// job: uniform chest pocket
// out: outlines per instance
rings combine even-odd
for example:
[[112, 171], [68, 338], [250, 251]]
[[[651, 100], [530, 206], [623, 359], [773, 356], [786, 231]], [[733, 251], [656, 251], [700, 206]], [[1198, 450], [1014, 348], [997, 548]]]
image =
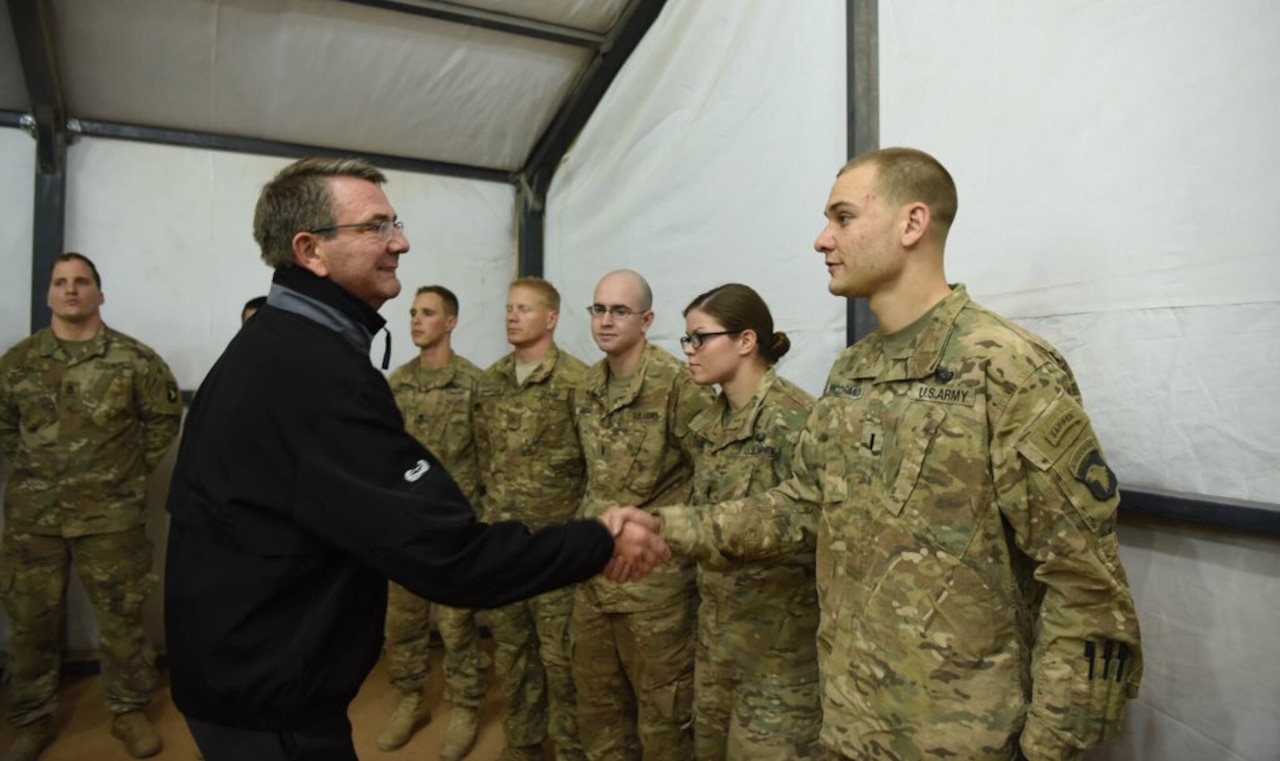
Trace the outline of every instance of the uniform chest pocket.
[[932, 448], [940, 426], [946, 417], [946, 411], [941, 405], [916, 403], [909, 405], [895, 429], [891, 441], [887, 441], [885, 448], [884, 471], [886, 494], [884, 504], [895, 515], [900, 515], [916, 490], [926, 460]]
[[763, 491], [776, 484], [775, 468], [776, 454], [765, 445], [748, 444], [713, 453], [705, 452], [697, 458], [695, 468], [694, 493], [700, 502], [712, 503], [741, 498]]
[[94, 420], [101, 424], [107, 424], [132, 415], [135, 407], [133, 402], [135, 379], [133, 369], [127, 365], [103, 362], [93, 377], [84, 379], [81, 397], [81, 403], [91, 414]]
[[27, 434], [35, 434], [58, 422], [58, 402], [53, 394], [34, 383], [18, 383], [14, 390], [14, 396], [22, 427]]

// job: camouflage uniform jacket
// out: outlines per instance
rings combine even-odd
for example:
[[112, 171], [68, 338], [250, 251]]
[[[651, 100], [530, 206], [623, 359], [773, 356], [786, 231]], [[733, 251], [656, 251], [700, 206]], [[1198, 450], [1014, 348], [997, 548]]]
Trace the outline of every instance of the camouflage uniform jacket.
[[974, 761], [1008, 761], [1017, 742], [1031, 761], [1075, 759], [1119, 728], [1126, 699], [1136, 695], [1142, 671], [1138, 622], [1113, 530], [1119, 495], [1064, 358], [1044, 341], [973, 303], [961, 285], [935, 308], [907, 351], [887, 358], [878, 332], [845, 351], [834, 365], [824, 392], [799, 439], [793, 479], [766, 494], [720, 506], [723, 513], [771, 511], [769, 531], [745, 529], [727, 539], [742, 556], [769, 556], [801, 543], [813, 527], [796, 518], [796, 506], [817, 507], [817, 576], [822, 613], [818, 644], [824, 687], [823, 743], [849, 758], [906, 761], [946, 756]]
[[445, 366], [437, 370], [425, 370], [416, 358], [395, 369], [389, 377], [389, 383], [409, 433], [436, 455], [473, 505], [477, 494], [478, 466], [473, 431], [473, 410], [476, 382], [481, 373], [477, 366], [454, 352]]
[[0, 452], [12, 462], [5, 495], [5, 524], [8, 529], [42, 535], [73, 537], [117, 532], [146, 524], [146, 479], [173, 443], [179, 428], [182, 406], [175, 378], [161, 358], [141, 342], [104, 326], [80, 358], [69, 357], [50, 328], [42, 330], [15, 345], [0, 360]]
[[[661, 348], [648, 345], [624, 395], [611, 403], [609, 396], [609, 372], [607, 359], [594, 365], [577, 409], [577, 425], [587, 459], [587, 483], [582, 517], [596, 517], [615, 505], [634, 505], [647, 508], [688, 502], [691, 493], [692, 453], [688, 439], [690, 421], [712, 403], [711, 392], [694, 384], [687, 367]], [[599, 609], [616, 612], [636, 612], [663, 606], [682, 594], [693, 594], [696, 584], [694, 566], [688, 557], [677, 557], [642, 580], [619, 585], [599, 576], [583, 585]]]
[[[718, 660], [739, 663], [746, 677], [777, 684], [805, 683], [818, 681], [815, 635], [819, 621], [813, 544], [783, 558], [765, 563], [740, 561], [721, 553], [715, 536], [698, 536], [672, 549], [698, 559], [699, 618], [700, 638], [721, 654]], [[695, 455], [693, 506], [686, 508], [663, 508], [663, 512], [678, 510], [707, 510], [704, 506], [761, 493], [787, 479], [792, 475], [791, 458], [796, 441], [814, 403], [812, 395], [779, 376], [771, 369], [764, 377], [743, 415], [730, 419], [728, 401], [722, 393], [713, 407], [700, 413], [690, 424]], [[729, 419], [737, 424], [726, 428]]]
[[509, 354], [484, 371], [477, 383], [474, 425], [480, 465], [483, 514], [485, 521], [518, 520], [536, 529], [574, 518], [581, 502], [585, 469], [581, 445], [573, 424], [573, 398], [585, 377], [587, 366], [576, 358], [554, 346], [522, 384], [516, 381], [514, 353]]

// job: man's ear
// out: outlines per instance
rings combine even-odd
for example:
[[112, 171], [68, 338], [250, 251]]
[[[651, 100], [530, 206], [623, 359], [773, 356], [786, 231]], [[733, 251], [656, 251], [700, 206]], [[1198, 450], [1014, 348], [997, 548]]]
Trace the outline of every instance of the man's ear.
[[325, 257], [319, 250], [319, 244], [321, 240], [315, 233], [305, 232], [296, 233], [291, 242], [295, 263], [320, 277], [327, 277], [329, 273]]
[[642, 333], [647, 333], [647, 331], [655, 320], [655, 313], [650, 309], [643, 314], [641, 325]]
[[920, 201], [907, 206], [905, 210], [906, 217], [901, 241], [904, 248], [911, 248], [923, 239], [928, 230], [931, 220], [931, 214], [928, 206]]
[[456, 327], [458, 319], [457, 315], [447, 315], [445, 322], [445, 329], [446, 333], [451, 333]]
[[547, 326], [549, 330], [555, 330], [558, 324], [559, 312], [558, 310], [550, 310], [548, 315]]

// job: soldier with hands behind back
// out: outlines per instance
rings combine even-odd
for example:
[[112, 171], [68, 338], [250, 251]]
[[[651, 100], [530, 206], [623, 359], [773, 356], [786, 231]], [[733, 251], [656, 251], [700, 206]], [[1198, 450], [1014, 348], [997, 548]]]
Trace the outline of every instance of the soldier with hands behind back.
[[154, 654], [143, 633], [142, 608], [157, 580], [152, 570], [152, 545], [146, 534], [146, 481], [178, 435], [182, 406], [176, 382], [165, 362], [150, 348], [104, 324], [99, 311], [105, 300], [97, 267], [82, 254], [66, 253], [54, 261], [48, 295], [52, 324], [11, 348], [0, 361], [0, 451], [11, 463], [4, 500], [5, 520], [0, 555], [0, 591], [13, 628], [9, 719], [19, 730], [3, 761], [30, 761], [53, 740], [52, 715], [56, 707], [61, 662], [65, 593], [70, 564], [74, 561], [100, 627], [100, 657], [109, 711], [114, 715], [111, 731], [135, 758], [158, 754], [163, 743], [143, 712], [158, 683]]

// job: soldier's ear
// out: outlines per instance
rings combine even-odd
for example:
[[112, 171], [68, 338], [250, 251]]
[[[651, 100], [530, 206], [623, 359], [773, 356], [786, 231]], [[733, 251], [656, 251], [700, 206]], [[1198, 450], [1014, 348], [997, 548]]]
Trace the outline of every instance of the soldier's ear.
[[550, 310], [548, 316], [548, 320], [547, 325], [549, 330], [553, 330], [557, 328], [559, 315], [558, 310]]

